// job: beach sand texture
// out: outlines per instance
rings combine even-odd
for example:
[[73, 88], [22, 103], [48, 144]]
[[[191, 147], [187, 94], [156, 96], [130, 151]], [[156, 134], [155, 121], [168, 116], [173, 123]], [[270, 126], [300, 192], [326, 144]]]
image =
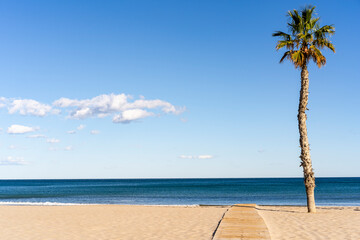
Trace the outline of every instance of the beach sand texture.
[[306, 207], [270, 206], [258, 206], [258, 211], [265, 221], [269, 231], [272, 240], [351, 240], [360, 240], [360, 207], [318, 207], [316, 214], [308, 214], [306, 211]]
[[[209, 240], [222, 216], [228, 208], [224, 207], [172, 206], [142, 206], [110, 205], [84, 205], [80, 206], [0, 206], [0, 240], [96, 240], [149, 240], [153, 239], [160, 240], [200, 240], [204, 239]], [[360, 240], [360, 207], [318, 207], [317, 214], [308, 214], [305, 207], [283, 206], [257, 206], [258, 212], [264, 219], [271, 236], [271, 240], [287, 240], [291, 239], [308, 240], [344, 240], [348, 239], [355, 240]]]
[[197, 207], [175, 206], [135, 206], [113, 205], [85, 205], [83, 206], [0, 206], [0, 240], [6, 240], [99, 240], [163, 240], [183, 240], [195, 240], [210, 239], [215, 229], [223, 214], [228, 209], [225, 207]]

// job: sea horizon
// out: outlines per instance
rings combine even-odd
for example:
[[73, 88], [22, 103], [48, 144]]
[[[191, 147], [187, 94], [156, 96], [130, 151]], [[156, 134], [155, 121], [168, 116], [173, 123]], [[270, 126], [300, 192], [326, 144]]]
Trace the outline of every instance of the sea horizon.
[[[134, 179], [138, 180], [145, 179], [304, 179], [301, 177], [148, 177], [120, 178], [116, 178], [108, 177], [110, 178], [103, 177], [101, 178], [6, 178], [0, 179], [0, 181], [13, 180], [130, 180]], [[327, 177], [316, 177], [316, 179], [325, 178], [360, 178], [360, 176], [331, 176]]]

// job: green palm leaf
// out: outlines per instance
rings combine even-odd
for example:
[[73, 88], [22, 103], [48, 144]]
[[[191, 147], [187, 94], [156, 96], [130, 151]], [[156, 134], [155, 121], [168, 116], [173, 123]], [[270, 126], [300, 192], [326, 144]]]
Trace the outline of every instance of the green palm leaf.
[[272, 36], [282, 38], [277, 42], [276, 49], [278, 50], [283, 48], [287, 49], [280, 61], [282, 62], [286, 59], [290, 60], [294, 64], [297, 69], [307, 65], [310, 59], [312, 60], [320, 67], [326, 64], [326, 59], [321, 52], [320, 49], [326, 48], [334, 52], [335, 52], [335, 47], [328, 38], [335, 33], [335, 27], [332, 25], [319, 26], [320, 17], [314, 17], [315, 13], [315, 7], [309, 6], [301, 10], [300, 12], [296, 10], [288, 11], [289, 21], [288, 23], [289, 33], [278, 31], [274, 32]]

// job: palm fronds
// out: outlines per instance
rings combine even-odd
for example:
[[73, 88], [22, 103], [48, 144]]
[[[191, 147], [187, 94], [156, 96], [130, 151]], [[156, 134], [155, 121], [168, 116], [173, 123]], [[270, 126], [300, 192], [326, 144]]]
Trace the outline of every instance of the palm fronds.
[[289, 33], [278, 31], [274, 32], [272, 36], [281, 38], [276, 45], [276, 49], [278, 50], [285, 47], [287, 50], [279, 61], [282, 62], [286, 59], [290, 60], [294, 64], [296, 68], [300, 68], [307, 64], [311, 59], [320, 67], [326, 64], [326, 59], [321, 52], [320, 49], [327, 48], [334, 52], [335, 52], [335, 47], [328, 38], [335, 33], [335, 29], [333, 25], [327, 25], [320, 27], [319, 24], [320, 17], [314, 17], [315, 13], [315, 7], [309, 6], [301, 10], [300, 12], [296, 10], [288, 11], [289, 21], [288, 23]]

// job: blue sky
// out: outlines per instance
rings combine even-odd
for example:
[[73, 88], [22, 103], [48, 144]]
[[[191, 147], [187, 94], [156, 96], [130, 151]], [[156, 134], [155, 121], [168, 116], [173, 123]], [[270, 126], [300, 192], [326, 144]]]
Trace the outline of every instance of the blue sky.
[[337, 32], [331, 39], [337, 50], [336, 55], [326, 50], [327, 65], [319, 70], [310, 63], [310, 96], [308, 118], [308, 127], [312, 158], [316, 176], [359, 176], [360, 116], [359, 109], [360, 99], [359, 48], [353, 47], [360, 35], [356, 29], [360, 7], [359, 1], [343, 1], [79, 1], [0, 1], [1, 42], [0, 47], [0, 178], [158, 178], [175, 177], [299, 177], [303, 175], [299, 163], [300, 152], [296, 117], [301, 73], [288, 63], [278, 64], [283, 52], [275, 52], [276, 39], [270, 36], [276, 30], [286, 30], [286, 11], [314, 4], [323, 24], [334, 24]]

